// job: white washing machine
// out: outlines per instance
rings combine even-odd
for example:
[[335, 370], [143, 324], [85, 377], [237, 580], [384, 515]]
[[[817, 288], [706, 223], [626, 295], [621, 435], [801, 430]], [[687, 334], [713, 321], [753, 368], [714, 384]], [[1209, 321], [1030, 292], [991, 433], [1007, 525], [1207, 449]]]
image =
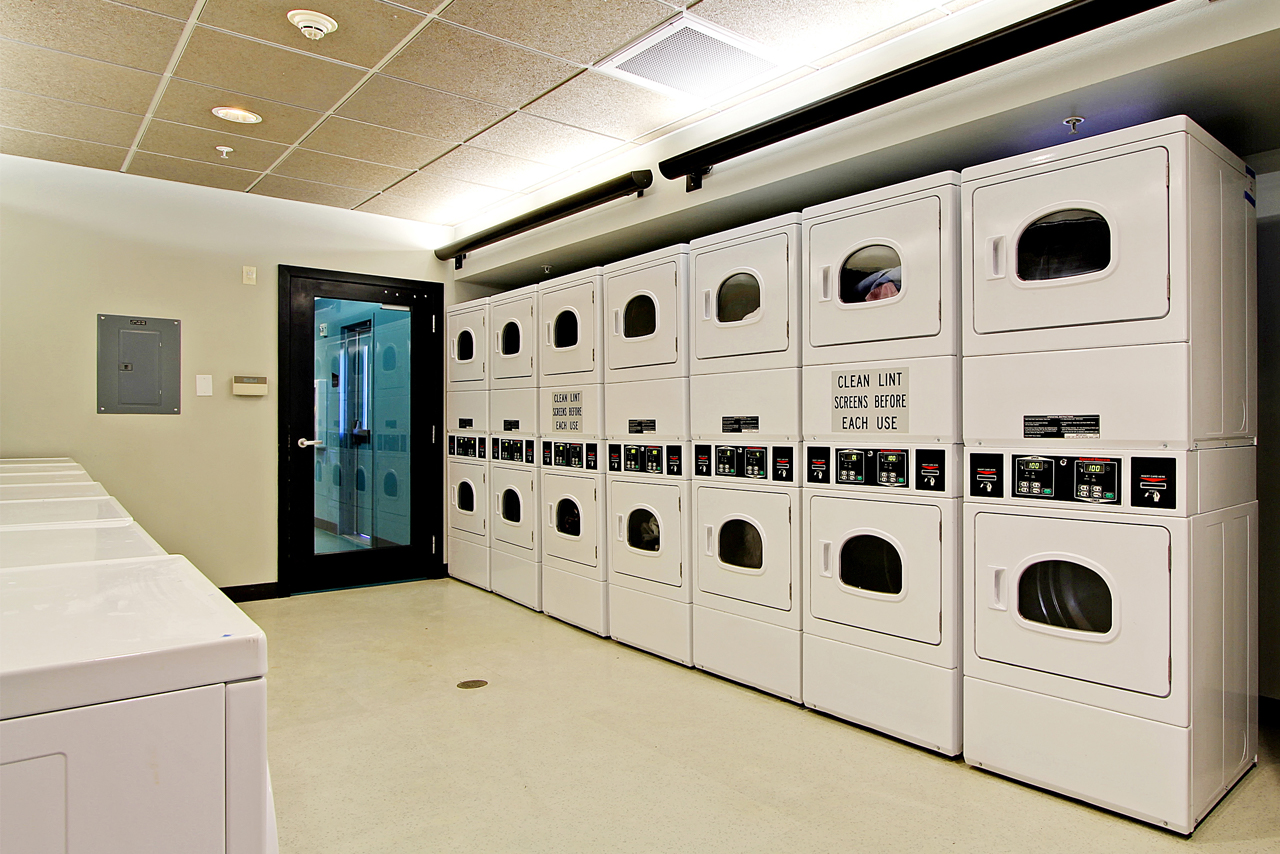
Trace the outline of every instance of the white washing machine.
[[541, 494], [542, 589], [542, 610], [547, 614], [602, 636], [609, 636], [609, 592], [606, 572], [607, 552], [604, 541], [605, 475], [600, 458], [601, 442], [546, 437], [542, 438]]
[[531, 436], [538, 435], [538, 372], [539, 336], [537, 285], [532, 285], [489, 297], [489, 329], [492, 349], [489, 356], [490, 372], [489, 417], [493, 433], [509, 433]]
[[692, 438], [711, 438], [742, 433], [748, 441], [776, 440], [798, 441], [800, 437], [801, 269], [800, 214], [793, 213], [693, 241], [690, 245], [690, 319], [692, 343], [690, 370], [690, 417]]
[[1250, 445], [1195, 451], [1017, 450], [966, 449], [968, 478], [964, 515], [965, 657], [965, 758], [968, 763], [1186, 834], [1257, 760], [1257, 504], [1255, 500], [1255, 448]]
[[[856, 441], [875, 433], [891, 434], [893, 443], [959, 442], [959, 174], [946, 172], [806, 209], [803, 213], [805, 296], [802, 395], [802, 422], [806, 441], [825, 439]], [[849, 371], [854, 364], [865, 371]]]
[[727, 441], [693, 446], [693, 660], [696, 667], [797, 702], [801, 701], [801, 498], [796, 444], [731, 444]]
[[614, 639], [692, 667], [692, 594], [691, 527], [693, 514], [690, 472], [691, 446], [688, 442], [659, 444], [617, 440], [608, 444], [606, 537], [608, 544], [610, 634]]
[[485, 297], [452, 306], [446, 309], [447, 391], [488, 390], [490, 381], [488, 365], [490, 350], [488, 332], [489, 298]]
[[448, 571], [451, 576], [487, 590], [491, 589], [489, 520], [490, 468], [487, 452], [488, 437], [481, 435], [451, 433], [448, 437], [447, 458]]
[[837, 443], [807, 443], [803, 448], [805, 467], [803, 490], [805, 537], [802, 681], [805, 705], [947, 755], [958, 755], [962, 748], [960, 618], [960, 446], [881, 446]]
[[967, 169], [962, 173], [964, 208], [963, 270], [964, 432], [966, 444], [1033, 447], [1080, 443], [1096, 448], [1188, 448], [1230, 443], [1256, 433], [1255, 209], [1251, 193], [1253, 179], [1242, 162], [1186, 117], [1174, 117]]
[[490, 485], [492, 500], [489, 523], [490, 539], [490, 578], [492, 591], [535, 610], [541, 610], [541, 545], [540, 460], [534, 437], [491, 436]]
[[105, 854], [179, 850], [196, 854], [272, 854], [278, 847], [267, 757], [266, 640], [261, 630], [181, 555], [33, 567], [0, 575], [0, 819], [0, 848], [7, 852], [98, 852]]
[[634, 435], [657, 439], [685, 440], [689, 434], [688, 246], [682, 244], [603, 267], [605, 363], [605, 434], [610, 437]]
[[0, 501], [0, 528], [8, 529], [25, 528], [64, 528], [90, 525], [94, 526], [127, 525], [134, 520], [115, 498], [108, 496], [90, 497], [47, 498]]

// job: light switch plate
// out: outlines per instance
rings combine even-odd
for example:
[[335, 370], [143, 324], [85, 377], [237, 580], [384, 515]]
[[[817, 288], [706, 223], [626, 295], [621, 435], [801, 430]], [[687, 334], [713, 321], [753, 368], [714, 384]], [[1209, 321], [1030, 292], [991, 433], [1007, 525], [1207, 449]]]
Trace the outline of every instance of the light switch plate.
[[213, 396], [213, 379], [212, 375], [196, 375], [196, 396]]
[[256, 284], [256, 266], [242, 266], [242, 283], [248, 285]]

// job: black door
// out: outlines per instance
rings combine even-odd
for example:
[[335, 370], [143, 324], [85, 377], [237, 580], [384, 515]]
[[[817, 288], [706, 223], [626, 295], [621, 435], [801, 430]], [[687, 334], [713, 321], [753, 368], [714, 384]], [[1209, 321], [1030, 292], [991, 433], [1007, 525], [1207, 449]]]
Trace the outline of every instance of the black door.
[[280, 325], [279, 464], [279, 589], [286, 594], [442, 576], [443, 526], [443, 297], [441, 284], [283, 266], [279, 268]]

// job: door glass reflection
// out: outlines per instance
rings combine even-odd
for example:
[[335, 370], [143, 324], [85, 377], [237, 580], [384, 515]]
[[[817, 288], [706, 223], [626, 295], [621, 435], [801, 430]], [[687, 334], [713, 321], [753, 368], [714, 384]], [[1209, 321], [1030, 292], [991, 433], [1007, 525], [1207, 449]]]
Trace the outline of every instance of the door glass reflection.
[[315, 351], [314, 404], [315, 471], [314, 500], [315, 554], [410, 545], [410, 312], [363, 301], [316, 298], [313, 330]]

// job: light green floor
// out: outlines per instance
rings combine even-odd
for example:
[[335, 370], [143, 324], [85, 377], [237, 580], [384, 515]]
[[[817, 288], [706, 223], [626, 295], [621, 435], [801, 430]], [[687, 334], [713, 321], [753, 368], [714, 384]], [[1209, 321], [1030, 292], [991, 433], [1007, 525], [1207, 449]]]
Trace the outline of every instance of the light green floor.
[[338, 552], [365, 550], [369, 547], [367, 543], [360, 543], [315, 527], [314, 532], [314, 544], [315, 554], [324, 554]]
[[[1037, 854], [1128, 854], [1196, 849], [1225, 852], [1280, 852], [1280, 732], [1264, 732], [1262, 762], [1231, 792], [1189, 840], [1000, 778], [575, 629], [455, 580], [443, 580], [332, 592], [243, 605], [269, 637], [269, 749], [283, 854], [433, 852], [590, 852], [596, 854], [671, 852], [1033, 852]], [[455, 685], [470, 678], [488, 680], [488, 687], [463, 691]]]

